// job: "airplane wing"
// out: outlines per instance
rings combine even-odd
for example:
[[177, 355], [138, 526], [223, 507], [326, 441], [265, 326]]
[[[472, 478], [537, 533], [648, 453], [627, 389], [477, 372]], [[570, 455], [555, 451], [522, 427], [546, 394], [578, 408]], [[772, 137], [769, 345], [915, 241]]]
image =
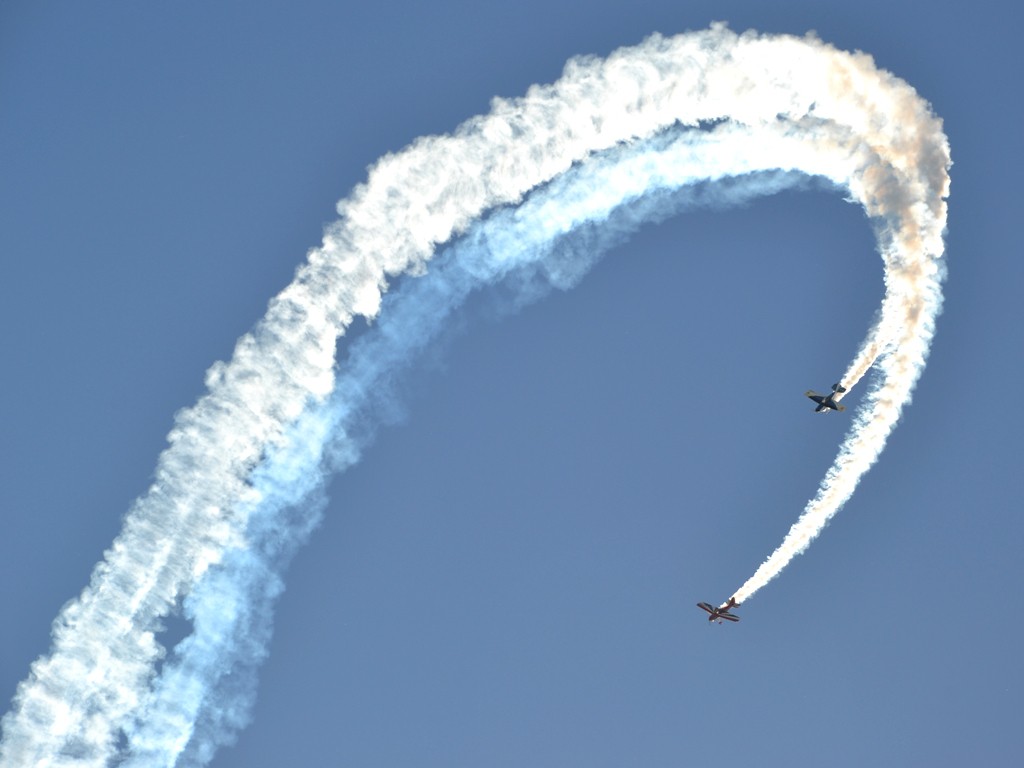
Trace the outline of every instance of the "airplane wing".
[[727, 612], [720, 612], [719, 617], [726, 620], [734, 622], [738, 622], [740, 619], [739, 617]]

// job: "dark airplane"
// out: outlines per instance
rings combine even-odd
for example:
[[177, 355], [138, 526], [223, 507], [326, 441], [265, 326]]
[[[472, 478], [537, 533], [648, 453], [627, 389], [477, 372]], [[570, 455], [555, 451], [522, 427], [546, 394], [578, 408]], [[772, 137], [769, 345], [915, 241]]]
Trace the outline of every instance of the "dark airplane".
[[821, 395], [812, 390], [808, 390], [804, 395], [818, 403], [815, 412], [828, 412], [828, 410], [844, 411], [846, 407], [836, 402], [835, 396], [847, 392], [846, 388], [842, 386], [840, 382], [838, 382], [832, 386], [832, 392], [827, 395]]
[[698, 607], [709, 613], [709, 622], [716, 621], [721, 624], [723, 619], [733, 622], [739, 622], [739, 617], [729, 611], [729, 609], [738, 606], [735, 597], [731, 597], [727, 603], [721, 607], [717, 608], [706, 602], [701, 602], [697, 604]]

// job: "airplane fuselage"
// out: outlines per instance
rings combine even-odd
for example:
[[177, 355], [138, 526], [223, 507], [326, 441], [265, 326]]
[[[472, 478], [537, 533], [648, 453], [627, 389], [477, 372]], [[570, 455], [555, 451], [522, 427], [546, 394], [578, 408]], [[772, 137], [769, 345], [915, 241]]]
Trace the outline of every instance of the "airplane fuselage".
[[723, 619], [733, 622], [738, 622], [740, 618], [728, 610], [737, 605], [735, 598], [731, 598], [728, 602], [722, 606], [717, 608], [709, 603], [703, 602], [698, 603], [697, 606], [709, 614], [709, 622], [717, 621], [721, 624]]
[[835, 397], [839, 394], [846, 392], [846, 388], [838, 382], [833, 385], [831, 394], [822, 395], [812, 390], [805, 391], [805, 396], [818, 404], [815, 410], [816, 413], [827, 412], [830, 410], [841, 411], [845, 410], [846, 407], [836, 402]]

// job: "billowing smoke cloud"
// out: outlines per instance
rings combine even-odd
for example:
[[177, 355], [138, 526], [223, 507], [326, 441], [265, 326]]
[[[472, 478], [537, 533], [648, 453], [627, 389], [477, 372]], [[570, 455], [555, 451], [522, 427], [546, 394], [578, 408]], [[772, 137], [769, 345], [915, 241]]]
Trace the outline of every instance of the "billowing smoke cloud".
[[[735, 595], [742, 602], [775, 576], [840, 507], [882, 448], [922, 369], [938, 309], [949, 156], [941, 125], [911, 87], [875, 67], [867, 55], [841, 53], [811, 38], [740, 36], [717, 25], [708, 31], [649, 41], [608, 57], [571, 60], [561, 81], [532, 88], [523, 100], [495, 100], [491, 114], [468, 121], [451, 136], [425, 138], [377, 163], [364, 184], [338, 206], [341, 217], [253, 331], [240, 340], [231, 362], [210, 368], [207, 396], [178, 416], [151, 489], [135, 504], [84, 593], [55, 620], [52, 652], [36, 661], [3, 722], [0, 765], [202, 765], [247, 722], [258, 666], [265, 654], [283, 569], [321, 517], [325, 478], [355, 462], [393, 406], [389, 385], [444, 328], [446, 319], [472, 290], [499, 284], [514, 303], [532, 300], [550, 287], [570, 288], [602, 252], [640, 225], [698, 205], [731, 204], [820, 176], [863, 206], [875, 228], [886, 271], [886, 295], [876, 323], [843, 380], [851, 388], [874, 364], [880, 373], [817, 496], [782, 545]], [[157, 640], [164, 619], [181, 611], [194, 630], [169, 655]], [[369, 330], [334, 359], [337, 342], [357, 315], [375, 319]], [[390, 278], [398, 287], [384, 296]]]

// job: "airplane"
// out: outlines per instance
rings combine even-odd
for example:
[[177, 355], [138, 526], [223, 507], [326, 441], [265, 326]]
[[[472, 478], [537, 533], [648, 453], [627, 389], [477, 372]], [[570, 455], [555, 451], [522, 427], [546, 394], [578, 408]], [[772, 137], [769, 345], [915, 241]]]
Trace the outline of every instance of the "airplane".
[[832, 386], [832, 392], [827, 395], [821, 395], [810, 389], [804, 394], [818, 404], [815, 410], [816, 413], [821, 412], [828, 412], [828, 410], [844, 411], [846, 407], [836, 402], [835, 397], [840, 394], [847, 392], [846, 388], [842, 386], [840, 382], [838, 382]]
[[706, 602], [700, 602], [696, 605], [703, 610], [709, 613], [709, 622], [717, 620], [720, 625], [723, 619], [733, 622], [738, 622], [740, 618], [728, 610], [739, 605], [736, 601], [735, 597], [731, 597], [727, 603], [721, 607], [717, 608]]

